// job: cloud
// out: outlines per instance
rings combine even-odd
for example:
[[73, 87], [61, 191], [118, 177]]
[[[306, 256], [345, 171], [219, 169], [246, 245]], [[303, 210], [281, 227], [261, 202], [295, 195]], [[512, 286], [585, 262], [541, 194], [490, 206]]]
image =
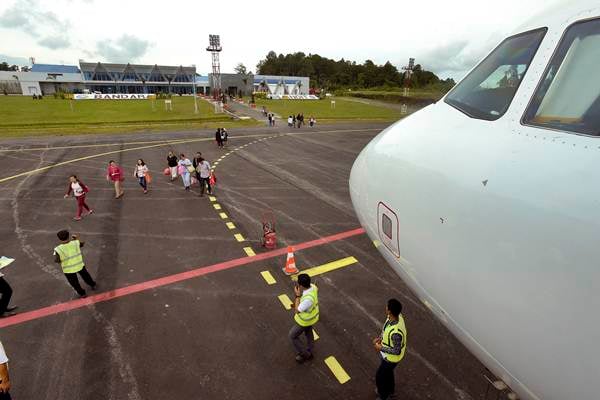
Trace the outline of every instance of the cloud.
[[146, 54], [151, 45], [149, 41], [144, 40], [128, 34], [125, 34], [115, 40], [107, 40], [97, 42], [97, 54], [104, 58], [108, 62], [120, 62], [124, 63], [138, 60], [139, 59]]
[[16, 2], [13, 6], [4, 11], [0, 16], [0, 27], [19, 30], [26, 34], [36, 38], [41, 38], [38, 42], [39, 45], [53, 49], [65, 48], [70, 46], [69, 34], [69, 22], [58, 17], [54, 12], [42, 10], [36, 0], [21, 0]]
[[3, 54], [0, 54], [0, 63], [2, 62], [6, 62], [10, 65], [14, 65], [23, 66], [30, 65], [30, 63], [28, 59], [24, 57], [16, 57]]
[[417, 56], [416, 62], [422, 65], [424, 69], [434, 72], [442, 77], [446, 77], [461, 78], [500, 42], [500, 34], [495, 34], [486, 40], [478, 42], [463, 40], [458, 40], [435, 47], [422, 54]]
[[49, 36], [42, 39], [38, 41], [40, 45], [54, 50], [59, 49], [66, 48], [70, 46], [70, 42], [66, 36], [62, 35], [56, 36]]

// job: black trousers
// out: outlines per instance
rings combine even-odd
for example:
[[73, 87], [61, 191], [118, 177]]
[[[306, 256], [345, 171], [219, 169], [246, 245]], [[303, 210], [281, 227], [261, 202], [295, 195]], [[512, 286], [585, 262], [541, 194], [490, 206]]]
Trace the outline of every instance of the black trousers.
[[205, 186], [207, 186], [208, 190], [209, 195], [210, 194], [212, 193], [212, 189], [210, 183], [210, 178], [199, 178], [199, 182], [202, 196], [204, 194]]
[[79, 274], [87, 285], [93, 288], [96, 284], [96, 283], [91, 276], [87, 270], [84, 265], [82, 270], [76, 273], [66, 273], [64, 274], [66, 278], [69, 283], [75, 290], [79, 295], [85, 295], [86, 293], [84, 289], [80, 285], [77, 274]]
[[381, 363], [376, 373], [376, 383], [377, 389], [379, 396], [382, 400], [386, 400], [390, 395], [394, 393], [395, 388], [394, 370], [398, 363], [392, 363], [387, 361], [382, 358]]
[[6, 280], [2, 277], [0, 277], [0, 292], [1, 296], [0, 301], [0, 314], [5, 313], [8, 306], [13, 292], [12, 289]]

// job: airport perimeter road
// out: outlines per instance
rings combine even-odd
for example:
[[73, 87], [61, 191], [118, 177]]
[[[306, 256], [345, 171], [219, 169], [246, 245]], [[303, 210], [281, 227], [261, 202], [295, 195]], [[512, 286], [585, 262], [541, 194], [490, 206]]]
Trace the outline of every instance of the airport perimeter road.
[[[395, 296], [404, 304], [409, 352], [396, 371], [397, 399], [483, 399], [486, 389], [485, 368], [437, 321], [386, 264], [370, 240], [362, 234], [351, 205], [347, 180], [355, 156], [385, 124], [349, 124], [297, 129], [285, 127], [231, 130], [228, 149], [216, 149], [212, 132], [44, 138], [0, 142], [0, 254], [16, 258], [16, 262], [3, 270], [14, 291], [12, 302], [20, 307], [18, 316], [0, 319], [0, 337], [10, 358], [12, 393], [15, 399], [55, 400], [158, 399], [374, 399], [374, 375], [379, 359], [370, 341], [379, 333], [387, 299]], [[320, 291], [321, 319], [315, 328], [318, 335], [314, 359], [298, 366], [287, 333], [294, 323], [285, 296], [293, 297], [293, 281], [282, 273], [286, 245], [296, 245], [296, 262], [301, 271], [311, 268]], [[85, 263], [100, 287], [86, 299], [78, 299], [52, 258], [52, 248], [57, 244], [56, 231], [67, 228], [87, 242], [84, 248]], [[172, 183], [162, 174], [169, 149], [191, 157], [199, 150], [215, 167], [218, 182], [214, 196], [199, 198], [197, 185], [190, 194], [184, 191], [180, 179]], [[63, 199], [69, 174], [76, 174], [91, 188], [87, 202], [96, 212], [78, 222], [74, 221], [75, 199]], [[274, 210], [280, 251], [267, 251], [260, 247], [262, 213]], [[106, 164], [112, 158], [126, 170], [125, 197], [118, 201], [104, 177]], [[136, 159], [143, 157], [155, 177], [149, 193], [145, 196], [132, 175]]]

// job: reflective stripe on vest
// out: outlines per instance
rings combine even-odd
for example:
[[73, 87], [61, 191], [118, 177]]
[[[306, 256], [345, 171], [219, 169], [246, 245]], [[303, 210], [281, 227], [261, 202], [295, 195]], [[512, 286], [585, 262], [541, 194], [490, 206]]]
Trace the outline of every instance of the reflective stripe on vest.
[[310, 284], [313, 290], [307, 293], [303, 293], [303, 294], [300, 300], [300, 304], [301, 302], [308, 299], [312, 300], [312, 305], [310, 309], [304, 312], [299, 312], [295, 314], [294, 319], [299, 325], [304, 327], [311, 326], [318, 322], [319, 316], [318, 293], [318, 289], [316, 285]]
[[406, 348], [407, 334], [404, 320], [401, 314], [397, 323], [393, 325], [389, 324], [390, 320], [386, 321], [382, 334], [382, 345], [392, 348], [394, 347], [392, 336], [397, 333], [401, 335], [402, 344], [401, 345], [401, 350], [400, 354], [396, 355], [383, 352], [384, 357], [386, 361], [394, 363], [398, 363], [403, 359], [405, 352]]
[[81, 251], [80, 244], [79, 240], [73, 240], [68, 243], [59, 245], [55, 248], [55, 252], [59, 255], [61, 262], [61, 266], [64, 273], [75, 273], [80, 271], [83, 269], [84, 263]]

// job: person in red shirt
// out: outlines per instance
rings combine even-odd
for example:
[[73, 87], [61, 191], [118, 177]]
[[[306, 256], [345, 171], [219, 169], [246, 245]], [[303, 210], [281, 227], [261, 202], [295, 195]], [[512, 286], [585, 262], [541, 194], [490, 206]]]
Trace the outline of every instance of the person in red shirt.
[[86, 195], [89, 191], [88, 187], [79, 180], [76, 175], [71, 175], [69, 178], [69, 184], [68, 189], [64, 197], [67, 198], [73, 193], [74, 196], [77, 201], [77, 215], [73, 218], [77, 221], [81, 220], [82, 213], [84, 209], [87, 210], [88, 214], [92, 214], [93, 210], [87, 205], [85, 201]]
[[110, 160], [109, 163], [106, 177], [107, 181], [111, 181], [114, 183], [115, 191], [115, 198], [117, 199], [122, 197], [124, 193], [122, 186], [122, 182], [124, 179], [123, 170], [116, 164], [114, 160]]

